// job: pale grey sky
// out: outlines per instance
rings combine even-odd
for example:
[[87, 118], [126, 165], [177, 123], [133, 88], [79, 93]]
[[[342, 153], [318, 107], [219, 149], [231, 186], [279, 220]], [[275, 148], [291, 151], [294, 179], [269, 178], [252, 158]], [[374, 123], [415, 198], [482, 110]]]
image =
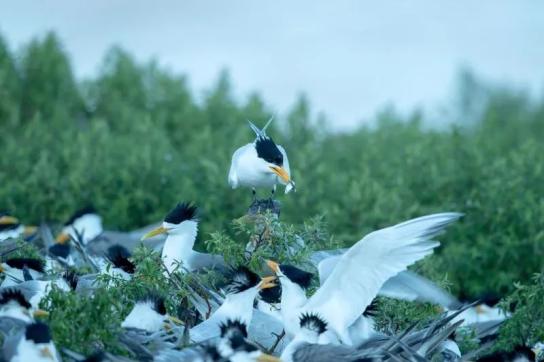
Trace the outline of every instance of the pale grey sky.
[[539, 92], [544, 84], [544, 1], [534, 0], [471, 0], [441, 1], [432, 0], [340, 1], [291, 0], [261, 1], [250, 0], [220, 1], [57, 0], [53, 1], [18, 0], [0, 2], [0, 31], [13, 47], [18, 48], [34, 36], [53, 29], [61, 36], [79, 78], [89, 76], [97, 71], [106, 50], [114, 44], [121, 45], [142, 61], [154, 57], [167, 68], [189, 76], [191, 86], [199, 94], [214, 83], [220, 69], [229, 68], [238, 97], [244, 97], [250, 90], [258, 90], [269, 104], [282, 116], [302, 90], [307, 93], [315, 109], [324, 111], [338, 129], [348, 128], [371, 116], [388, 102], [405, 111], [421, 105], [430, 111], [452, 94], [456, 73], [462, 65], [469, 66], [486, 79], [509, 82]]

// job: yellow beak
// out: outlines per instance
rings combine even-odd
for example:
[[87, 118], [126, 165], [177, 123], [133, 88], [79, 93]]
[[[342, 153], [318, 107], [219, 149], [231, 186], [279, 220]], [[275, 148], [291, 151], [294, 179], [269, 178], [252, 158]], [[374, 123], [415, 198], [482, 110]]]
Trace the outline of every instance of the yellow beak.
[[16, 218], [11, 216], [0, 216], [0, 225], [5, 225], [18, 224], [19, 222], [20, 221]]
[[149, 232], [143, 236], [142, 236], [141, 240], [144, 240], [158, 235], [167, 233], [167, 229], [162, 226], [159, 227]]
[[38, 309], [33, 312], [34, 319], [35, 318], [41, 318], [49, 316], [49, 312], [41, 309]]
[[256, 360], [259, 362], [281, 362], [281, 360], [277, 357], [263, 353], [259, 356], [258, 356]]
[[271, 270], [275, 273], [278, 273], [279, 271], [279, 264], [273, 261], [269, 260], [267, 260], [266, 263]]
[[273, 283], [275, 282], [272, 282], [276, 280], [276, 276], [270, 276], [266, 277], [263, 277], [259, 286], [259, 290], [260, 288], [261, 290], [271, 288], [276, 286], [277, 284]]
[[274, 173], [280, 177], [285, 183], [289, 183], [290, 181], [290, 177], [289, 175], [283, 167], [277, 166], [269, 166], [273, 173]]
[[38, 227], [34, 226], [24, 226], [23, 232], [24, 236], [30, 236], [36, 233], [38, 229]]
[[64, 244], [70, 240], [70, 238], [69, 234], [62, 232], [64, 233], [60, 233], [56, 238], [56, 242], [60, 244]]

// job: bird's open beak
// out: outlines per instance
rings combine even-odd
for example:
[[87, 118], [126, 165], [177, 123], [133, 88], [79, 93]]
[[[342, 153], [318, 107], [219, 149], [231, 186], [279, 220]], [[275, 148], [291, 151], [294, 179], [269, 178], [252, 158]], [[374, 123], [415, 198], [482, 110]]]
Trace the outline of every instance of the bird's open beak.
[[47, 317], [49, 316], [49, 312], [41, 309], [38, 309], [33, 312], [34, 319], [35, 318], [40, 318]]
[[44, 347], [41, 351], [41, 355], [44, 357], [48, 358], [52, 360], [56, 359], [55, 358], [52, 353], [48, 347]]
[[262, 354], [256, 358], [256, 361], [259, 362], [281, 362], [281, 360], [277, 357], [263, 353], [264, 354]]
[[266, 263], [271, 270], [275, 273], [277, 274], [279, 271], [279, 264], [271, 260], [267, 260]]
[[0, 225], [5, 225], [18, 224], [19, 222], [20, 221], [16, 218], [11, 216], [0, 216]]
[[23, 233], [24, 236], [29, 236], [33, 235], [37, 232], [38, 228], [39, 227], [33, 226], [24, 226]]
[[275, 282], [272, 282], [276, 280], [276, 276], [269, 276], [267, 277], [263, 277], [259, 286], [259, 290], [260, 288], [261, 290], [275, 287], [277, 284], [273, 283]]
[[144, 240], [158, 235], [167, 233], [167, 229], [162, 226], [159, 227], [149, 232], [143, 236], [142, 237], [140, 240]]
[[273, 173], [274, 173], [280, 177], [285, 183], [289, 183], [291, 182], [289, 174], [286, 171], [283, 167], [279, 166], [269, 166]]
[[69, 234], [62, 232], [56, 238], [56, 242], [59, 244], [63, 244], [67, 243], [70, 239], [70, 238]]

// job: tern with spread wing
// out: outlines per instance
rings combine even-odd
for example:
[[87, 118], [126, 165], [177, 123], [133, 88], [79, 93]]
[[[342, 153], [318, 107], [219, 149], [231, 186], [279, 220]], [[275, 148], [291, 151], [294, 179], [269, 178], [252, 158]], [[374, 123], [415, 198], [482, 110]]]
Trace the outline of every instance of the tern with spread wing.
[[[284, 323], [287, 331], [293, 335], [297, 333], [300, 327], [297, 322], [300, 316], [304, 313], [319, 315], [327, 324], [329, 328], [343, 344], [352, 344], [354, 339], [350, 335], [350, 328], [361, 316], [363, 312], [370, 304], [386, 281], [417, 261], [432, 253], [439, 243], [431, 239], [460, 217], [460, 213], [440, 213], [426, 216], [407, 221], [369, 234], [350, 248], [341, 258], [326, 281], [306, 303], [287, 312], [291, 316]], [[284, 286], [280, 273], [280, 281], [283, 290]]]
[[262, 130], [249, 121], [249, 125], [256, 135], [255, 141], [239, 148], [233, 153], [228, 179], [229, 184], [232, 188], [243, 187], [251, 188], [255, 196], [256, 188], [269, 188], [274, 192], [278, 183], [286, 185], [285, 193], [295, 189], [295, 183], [291, 180], [291, 176], [289, 162], [286, 152], [282, 146], [277, 144], [266, 134], [266, 130], [272, 120], [271, 118]]

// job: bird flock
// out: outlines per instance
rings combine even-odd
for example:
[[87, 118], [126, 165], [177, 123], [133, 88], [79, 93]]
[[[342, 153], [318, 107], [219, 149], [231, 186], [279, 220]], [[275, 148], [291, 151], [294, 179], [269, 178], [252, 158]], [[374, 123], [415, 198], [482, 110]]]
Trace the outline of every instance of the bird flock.
[[[438, 240], [448, 227], [464, 216], [460, 213], [446, 212], [417, 217], [370, 233], [347, 249], [312, 251], [306, 265], [291, 265], [270, 254], [258, 270], [252, 270], [246, 265], [229, 265], [223, 256], [194, 250], [199, 221], [197, 208], [192, 202], [181, 202], [168, 212], [161, 223], [128, 233], [112, 232], [103, 229], [101, 216], [90, 206], [75, 212], [54, 239], [45, 224], [39, 228], [23, 225], [18, 218], [7, 213], [0, 213], [0, 248], [2, 252], [0, 296], [0, 330], [3, 342], [1, 360], [10, 361], [228, 361], [290, 362], [325, 361], [455, 361], [476, 359], [479, 353], [491, 345], [508, 313], [487, 302], [462, 303], [442, 288], [406, 268], [428, 256], [440, 245]], [[115, 288], [102, 275], [130, 282], [137, 268], [131, 253], [141, 243], [160, 253], [164, 278], [173, 279], [177, 274], [197, 276], [210, 270], [222, 277], [221, 285], [194, 285], [188, 302], [180, 313], [169, 314], [161, 291], [151, 292], [135, 301], [131, 311], [123, 319], [119, 339], [126, 349], [126, 354], [116, 355], [100, 350], [89, 356], [56, 345], [48, 325], [42, 321], [49, 313], [46, 297], [54, 290], [66, 293], [79, 293], [92, 301], [99, 286]], [[256, 139], [234, 151], [227, 181], [232, 188], [244, 187], [251, 190], [254, 199], [250, 210], [278, 217], [273, 197], [278, 184], [285, 186], [285, 193], [295, 190], [286, 150], [265, 133], [270, 121], [261, 129], [249, 122]], [[377, 296], [419, 303], [433, 303], [441, 313], [434, 319], [417, 323], [402, 331], [379, 331], [373, 313]], [[488, 356], [480, 360], [534, 361], [542, 345], [531, 347], [521, 346], [511, 353]], [[30, 244], [41, 242], [42, 258], [12, 257], [20, 246], [19, 239]], [[480, 346], [462, 355], [455, 336], [469, 330]], [[256, 191], [263, 188], [271, 192], [269, 199], [259, 200]], [[192, 324], [179, 315], [190, 312], [194, 316]], [[77, 273], [85, 266], [93, 273]]]

